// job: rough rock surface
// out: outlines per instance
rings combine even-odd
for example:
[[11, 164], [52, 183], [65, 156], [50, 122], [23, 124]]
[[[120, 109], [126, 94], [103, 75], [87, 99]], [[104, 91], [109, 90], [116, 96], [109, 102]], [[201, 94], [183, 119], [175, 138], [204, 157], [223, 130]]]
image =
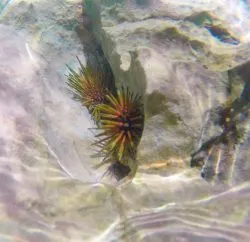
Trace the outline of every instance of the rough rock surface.
[[[172, 158], [181, 158], [186, 160], [192, 150], [197, 149], [202, 141], [220, 132], [220, 128], [215, 126], [206, 132], [205, 139], [202, 135], [209, 110], [222, 104], [228, 99], [229, 76], [228, 71], [248, 61], [250, 57], [249, 48], [249, 33], [247, 13], [247, 6], [236, 1], [227, 1], [228, 8], [224, 8], [226, 1], [174, 1], [170, 0], [164, 1], [115, 1], [85, 0], [85, 7], [92, 22], [92, 26], [96, 37], [99, 41], [114, 73], [117, 85], [129, 85], [131, 89], [145, 96], [145, 106], [146, 118], [145, 129], [139, 151], [139, 159], [142, 164]], [[238, 84], [233, 82], [233, 86], [239, 86]]]
[[[191, 149], [199, 133], [195, 134], [190, 128], [194, 122], [199, 124], [194, 130], [199, 130], [201, 123], [192, 117], [196, 111], [198, 120], [202, 120], [200, 112], [215, 103], [225, 100], [224, 86], [214, 81], [213, 76], [226, 80], [226, 73], [214, 73], [210, 70], [206, 71], [197, 64], [177, 63], [178, 71], [173, 71], [174, 62], [165, 70], [162, 66], [159, 72], [151, 73], [151, 79], [156, 76], [155, 83], [148, 87], [147, 126], [141, 149], [141, 157], [147, 158], [150, 164], [142, 166], [134, 180], [129, 184], [118, 187], [109, 184], [96, 182], [97, 171], [89, 169], [95, 162], [90, 156], [92, 152], [89, 145], [92, 138], [87, 128], [92, 126], [88, 113], [71, 99], [71, 93], [66, 89], [65, 80], [66, 64], [75, 65], [75, 54], [83, 60], [82, 46], [74, 27], [68, 23], [78, 18], [78, 8], [81, 3], [73, 0], [39, 1], [14, 1], [1, 13], [0, 22], [6, 25], [0, 25], [0, 135], [0, 241], [55, 242], [98, 241], [102, 242], [121, 241], [207, 241], [219, 242], [232, 241], [249, 241], [250, 211], [249, 207], [250, 191], [248, 182], [227, 190], [219, 186], [214, 187], [200, 178], [199, 173], [194, 169], [185, 169], [182, 157], [186, 155], [180, 145], [183, 138], [183, 146]], [[173, 11], [178, 1], [171, 0], [169, 6], [161, 9], [163, 16], [166, 9], [174, 16], [188, 16], [195, 11], [191, 10], [196, 6], [206, 9], [211, 1], [191, 1], [183, 5], [183, 14]], [[173, 85], [187, 103], [192, 99], [187, 98], [187, 91], [191, 95], [198, 91], [205, 95], [192, 102], [194, 106], [185, 106], [181, 100], [172, 99], [175, 95], [168, 92], [170, 99], [165, 98], [166, 84], [170, 89]], [[138, 59], [132, 59], [135, 64], [137, 79], [133, 79], [139, 86], [141, 76], [146, 76]], [[180, 158], [166, 154], [164, 141], [177, 148], [172, 153], [180, 153]], [[137, 1], [139, 11], [149, 11], [141, 5], [148, 1]], [[170, 81], [172, 76], [167, 70], [172, 71], [177, 80], [175, 85]], [[211, 85], [216, 85], [221, 94], [216, 96]], [[168, 72], [169, 79], [162, 81], [160, 77], [161, 71], [163, 76]], [[188, 118], [175, 116], [181, 109]], [[160, 105], [154, 105], [153, 100], [158, 104], [162, 101], [164, 116]], [[158, 66], [149, 60], [152, 70]], [[154, 147], [159, 150], [163, 147], [163, 153], [153, 151]], [[245, 160], [248, 153], [243, 153], [240, 159]], [[181, 81], [188, 80], [183, 90]], [[192, 77], [198, 84], [193, 86]], [[155, 62], [161, 53], [156, 53]], [[161, 159], [153, 163], [158, 155]], [[123, 74], [132, 76], [133, 72]], [[126, 14], [122, 18], [130, 16]]]
[[[16, 1], [5, 10], [1, 16], [0, 22], [5, 25], [18, 32], [18, 36], [22, 36], [24, 40], [20, 40], [22, 46], [16, 51], [16, 55], [22, 55], [23, 61], [28, 63], [33, 61], [35, 66], [38, 70], [38, 75], [41, 80], [34, 81], [39, 78], [34, 77], [33, 89], [30, 87], [29, 91], [34, 90], [32, 94], [38, 103], [33, 108], [37, 118], [39, 117], [45, 138], [57, 156], [58, 160], [62, 161], [61, 165], [78, 178], [85, 177], [84, 158], [89, 159], [84, 154], [90, 154], [89, 144], [92, 137], [88, 129], [93, 125], [87, 114], [86, 110], [80, 108], [80, 106], [71, 99], [72, 95], [67, 89], [65, 82], [65, 75], [67, 72], [66, 64], [73, 66], [77, 64], [76, 55], [84, 62], [83, 48], [81, 42], [75, 30], [75, 28], [78, 23], [81, 11], [81, 2], [77, 1], [72, 1], [66, 2], [58, 0], [54, 2], [44, 1], [31, 3], [24, 1]], [[10, 40], [7, 47], [1, 46], [6, 51], [5, 55], [8, 56], [8, 49], [12, 46], [16, 45], [17, 39], [11, 42], [11, 35], [6, 27], [6, 36], [1, 40], [5, 44], [9, 38]], [[9, 62], [3, 61], [4, 65], [11, 66], [12, 61], [17, 57], [10, 57]], [[84, 137], [84, 142], [75, 142], [77, 138]], [[70, 120], [74, 120], [74, 126], [69, 126]], [[73, 166], [69, 164], [73, 161], [72, 160], [78, 161]], [[37, 61], [32, 51], [39, 57]], [[26, 74], [31, 76], [34, 74], [29, 72]], [[83, 149], [85, 143], [87, 143], [87, 147]], [[66, 148], [73, 145], [73, 149]], [[62, 116], [58, 116], [59, 112]], [[83, 162], [79, 160], [83, 158]], [[31, 79], [27, 77], [25, 79]], [[44, 109], [38, 108], [43, 107]]]

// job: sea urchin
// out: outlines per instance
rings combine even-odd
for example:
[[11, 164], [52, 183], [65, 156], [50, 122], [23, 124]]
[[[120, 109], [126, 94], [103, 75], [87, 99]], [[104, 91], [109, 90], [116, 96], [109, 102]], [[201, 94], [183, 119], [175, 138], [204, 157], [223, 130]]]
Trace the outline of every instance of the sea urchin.
[[103, 157], [103, 161], [95, 167], [97, 168], [104, 164], [111, 163], [107, 171], [115, 176], [117, 180], [121, 180], [126, 176], [134, 176], [137, 170], [136, 153], [142, 135], [144, 124], [144, 113], [142, 99], [140, 96], [129, 91], [128, 88], [123, 88], [119, 91], [108, 89], [103, 86], [105, 79], [90, 67], [84, 67], [78, 58], [80, 65], [79, 73], [68, 67], [70, 72], [68, 76], [68, 84], [74, 92], [76, 100], [80, 102], [87, 108], [98, 127], [97, 128], [100, 132], [96, 134], [95, 138], [97, 139], [93, 145], [99, 148], [98, 156], [99, 155]]
[[78, 73], [69, 67], [68, 67], [70, 72], [67, 77], [68, 79], [67, 83], [68, 85], [73, 91], [75, 95], [75, 99], [80, 102], [81, 102], [82, 105], [86, 107], [95, 121], [98, 122], [99, 118], [99, 113], [98, 109], [101, 104], [105, 103], [105, 99], [106, 91], [102, 84], [102, 76], [94, 71], [91, 67], [84, 67], [83, 65], [77, 57], [80, 65], [79, 73]]
[[103, 154], [106, 160], [109, 159], [112, 161], [119, 161], [121, 164], [126, 165], [128, 160], [131, 159], [136, 160], [136, 151], [142, 135], [144, 123], [144, 115], [142, 101], [140, 95], [135, 95], [128, 90], [128, 88], [122, 88], [120, 92], [119, 90], [116, 97], [110, 93], [106, 95], [106, 99], [110, 102], [106, 104], [100, 105], [99, 109], [100, 115], [100, 124], [99, 129], [103, 131], [96, 135], [97, 141], [93, 144], [101, 147], [100, 153]]

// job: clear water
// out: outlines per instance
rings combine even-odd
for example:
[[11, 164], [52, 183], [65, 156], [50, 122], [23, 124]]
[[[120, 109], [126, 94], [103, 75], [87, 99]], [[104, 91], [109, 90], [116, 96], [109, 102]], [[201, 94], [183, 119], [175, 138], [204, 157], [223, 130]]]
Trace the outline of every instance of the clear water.
[[[70, 93], [65, 84], [66, 65], [77, 66], [76, 55], [84, 62], [85, 58], [81, 41], [75, 30], [75, 25], [80, 24], [76, 20], [81, 14], [81, 1], [65, 0], [43, 0], [8, 1], [0, 0], [0, 157], [0, 242], [40, 242], [125, 241], [136, 241], [217, 242], [250, 241], [250, 188], [248, 180], [239, 171], [232, 174], [234, 183], [227, 185], [214, 184], [201, 178], [199, 169], [189, 167], [188, 162], [173, 158], [167, 167], [164, 161], [156, 161], [151, 164], [142, 164], [133, 180], [124, 184], [118, 184], [110, 177], [101, 178], [106, 168], [98, 170], [91, 168], [99, 162], [98, 158], [91, 158], [93, 151], [91, 144], [93, 136], [89, 129], [94, 126], [87, 111], [72, 99]], [[207, 27], [217, 41], [228, 42], [233, 46], [240, 44], [249, 44], [249, 9], [247, 1], [222, 1], [221, 6], [226, 8], [224, 17], [233, 32], [238, 34], [237, 39], [225, 37], [227, 31], [219, 35], [217, 30]], [[183, 1], [180, 5], [188, 11], [191, 6], [211, 7], [208, 0]], [[147, 150], [153, 148], [146, 145], [148, 139], [162, 140], [162, 133], [156, 131], [155, 136], [143, 140], [141, 148], [142, 157], [146, 156]], [[185, 82], [192, 97], [192, 83]], [[199, 113], [202, 108], [201, 104], [195, 107]], [[236, 51], [230, 48], [217, 51]], [[248, 162], [250, 158], [246, 156], [244, 162]], [[211, 101], [216, 94], [211, 93]], [[174, 1], [161, 0], [166, 3]]]

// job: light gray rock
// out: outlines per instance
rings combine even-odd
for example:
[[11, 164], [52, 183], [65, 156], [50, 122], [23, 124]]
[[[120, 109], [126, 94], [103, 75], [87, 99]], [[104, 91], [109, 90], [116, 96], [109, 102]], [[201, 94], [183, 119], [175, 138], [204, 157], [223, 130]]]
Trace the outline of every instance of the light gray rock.
[[[146, 116], [145, 127], [138, 153], [138, 159], [141, 164], [147, 163], [151, 164], [170, 159], [182, 159], [187, 165], [189, 155], [203, 143], [216, 136], [222, 132], [222, 128], [215, 124], [215, 117], [212, 111], [228, 101], [230, 87], [230, 98], [238, 98], [245, 83], [237, 76], [232, 75], [233, 71], [227, 72], [248, 61], [250, 57], [249, 48], [249, 41], [248, 12], [247, 3], [235, 1], [228, 1], [228, 8], [225, 8], [225, 2], [211, 1], [189, 1], [131, 1], [125, 0], [115, 1], [85, 0], [85, 6], [87, 13], [92, 21], [93, 32], [100, 43], [113, 71], [117, 86], [127, 85], [135, 92], [145, 96], [145, 112]], [[247, 152], [248, 143], [246, 138], [245, 143], [236, 149], [221, 145], [211, 152], [211, 156], [207, 153], [204, 157], [205, 165], [203, 170], [211, 170], [211, 176], [217, 175], [224, 171], [228, 179], [242, 181], [249, 179], [246, 175], [248, 169]], [[247, 124], [242, 129], [248, 129]], [[226, 158], [231, 153], [231, 159]]]
[[[71, 94], [66, 88], [64, 75], [66, 71], [65, 64], [75, 65], [75, 53], [84, 60], [80, 40], [73, 29], [62, 28], [59, 19], [71, 19], [76, 10], [70, 11], [72, 7], [81, 3], [73, 1], [34, 1], [32, 8], [27, 2], [15, 1], [1, 18], [1, 22], [11, 26], [0, 26], [0, 132], [1, 136], [0, 143], [0, 241], [53, 241], [57, 242], [94, 241], [106, 242], [111, 241], [198, 241], [202, 238], [206, 241], [249, 241], [249, 184], [245, 183], [223, 193], [224, 187], [214, 187], [199, 177], [199, 171], [192, 169], [184, 169], [183, 159], [199, 138], [203, 118], [201, 113], [224, 100], [225, 86], [216, 80], [227, 80], [226, 73], [215, 73], [200, 66], [196, 63], [170, 61], [151, 47], [139, 49], [143, 54], [124, 54], [122, 69], [134, 67], [137, 76], [131, 84], [135, 89], [146, 88], [147, 114], [146, 129], [140, 149], [140, 157], [156, 166], [142, 165], [135, 178], [131, 183], [118, 187], [104, 183], [96, 183], [100, 173], [90, 168], [98, 161], [90, 158], [92, 136], [88, 129], [92, 124], [86, 110], [71, 99]], [[186, 4], [182, 19], [194, 13], [193, 7], [200, 6], [203, 10], [209, 5], [209, 1], [202, 4], [193, 0], [193, 6]], [[166, 9], [174, 16], [179, 16], [173, 9], [179, 2], [169, 0], [170, 6], [162, 8], [163, 14]], [[129, 76], [133, 77], [133, 71], [125, 72], [119, 75], [130, 82]], [[32, 30], [38, 24], [38, 36], [34, 37]], [[142, 57], [149, 67], [147, 73], [144, 69]], [[242, 144], [242, 149], [248, 149], [246, 145]], [[151, 162], [159, 158], [160, 162]], [[218, 89], [218, 96], [213, 91]], [[247, 156], [241, 155], [243, 161]], [[149, 52], [151, 58], [146, 59]], [[154, 71], [159, 65], [159, 71]], [[248, 170], [247, 166], [241, 168]]]
[[[200, 133], [206, 118], [206, 112], [212, 107], [224, 102], [226, 98], [226, 89], [228, 78], [226, 70], [243, 62], [249, 58], [247, 43], [238, 45], [218, 40], [209, 32], [204, 23], [197, 23], [198, 15], [209, 17], [214, 24], [223, 23], [219, 16], [223, 11], [220, 4], [207, 1], [203, 4], [196, 0], [191, 6], [188, 2], [186, 6], [175, 1], [121, 1], [117, 2], [96, 0], [92, 1], [87, 0], [85, 8], [93, 22], [93, 30], [101, 45], [115, 75], [117, 86], [124, 85], [129, 85], [131, 89], [145, 96], [145, 107], [146, 117], [145, 130], [139, 150], [139, 158], [142, 163], [155, 159], [166, 159], [174, 156], [185, 157], [196, 147], [200, 137]], [[223, 28], [227, 27], [229, 23], [224, 23]]]
[[5, 8], [4, 11], [0, 17], [0, 23], [11, 26], [23, 36], [29, 44], [31, 48], [44, 57], [51, 67], [57, 69], [61, 75], [65, 75], [65, 62], [71, 65], [76, 64], [76, 55], [84, 61], [83, 48], [80, 40], [75, 30], [76, 26], [79, 24], [81, 12], [81, 1], [63, 1], [59, 0], [53, 1], [28, 1], [17, 0], [11, 1], [10, 5]]

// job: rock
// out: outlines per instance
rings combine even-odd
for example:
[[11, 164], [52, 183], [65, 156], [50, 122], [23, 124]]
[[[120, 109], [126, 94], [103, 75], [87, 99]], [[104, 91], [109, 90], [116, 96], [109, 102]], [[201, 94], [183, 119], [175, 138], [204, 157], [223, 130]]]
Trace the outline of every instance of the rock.
[[[81, 40], [79, 39], [75, 29], [81, 21], [80, 14], [81, 16], [81, 1], [69, 1], [63, 2], [59, 0], [51, 2], [45, 1], [38, 1], [30, 3], [29, 1], [16, 0], [9, 7], [7, 6], [5, 11], [0, 17], [0, 23], [11, 26], [23, 36], [25, 37], [32, 49], [44, 57], [51, 67], [58, 69], [61, 75], [65, 75], [65, 62], [71, 65], [77, 64], [76, 55], [78, 55], [80, 59], [84, 59], [82, 52]], [[58, 56], [60, 56], [61, 61], [59, 61]]]
[[[149, 210], [142, 212], [133, 214], [129, 219], [116, 224], [108, 234], [107, 232], [105, 239], [107, 240], [110, 238], [114, 239], [119, 238], [119, 239], [126, 238], [122, 241], [130, 240], [135, 241], [140, 241], [143, 237], [143, 241], [178, 241], [197, 242], [204, 241], [209, 242], [214, 241], [218, 242], [227, 241], [242, 241], [249, 240], [247, 218], [248, 220], [249, 215], [246, 217], [244, 213], [249, 207], [247, 199], [249, 195], [249, 187], [247, 184], [243, 184], [240, 189], [233, 189], [221, 194], [216, 195], [204, 200], [197, 201], [193, 204], [187, 203], [185, 205], [179, 206], [176, 204], [169, 204], [158, 208], [153, 212]], [[227, 201], [227, 206], [223, 205], [226, 199]], [[238, 225], [244, 223], [243, 227]]]
[[[145, 127], [138, 154], [140, 164], [153, 163], [157, 160], [180, 159], [187, 163], [189, 155], [203, 143], [219, 135], [223, 129], [214, 121], [219, 118], [213, 117], [211, 122], [211, 115], [218, 115], [212, 110], [221, 106], [230, 98], [238, 98], [244, 86], [238, 76], [234, 74], [234, 69], [249, 60], [250, 55], [249, 50], [248, 28], [244, 30], [236, 27], [237, 23], [247, 27], [247, 19], [243, 18], [247, 14], [246, 5], [238, 6], [236, 1], [231, 1], [228, 9], [223, 7], [222, 3], [208, 1], [202, 4], [198, 1], [192, 2], [192, 6], [174, 1], [115, 1], [85, 0], [85, 7], [88, 15], [92, 20], [92, 28], [95, 35], [102, 47], [105, 55], [110, 64], [114, 74], [117, 86], [128, 85], [134, 92], [138, 92], [145, 97], [145, 112], [146, 116]], [[212, 167], [218, 166], [227, 173], [226, 178], [234, 179], [231, 170], [239, 166], [246, 167], [233, 158], [228, 164], [226, 154], [236, 155], [236, 150], [223, 146], [216, 147], [217, 153], [207, 158], [207, 171], [202, 175], [210, 173], [211, 178], [216, 174]], [[241, 16], [242, 22], [232, 19]], [[199, 159], [205, 158], [209, 154], [204, 154]], [[232, 11], [235, 7], [238, 11], [237, 13]], [[248, 180], [245, 175], [243, 180]], [[238, 174], [237, 179], [242, 176]]]
[[[39, 100], [39, 103], [30, 109], [39, 119], [39, 125], [42, 129], [49, 147], [54, 153], [61, 165], [66, 170], [74, 177], [81, 179], [89, 179], [88, 168], [84, 167], [86, 159], [90, 160], [89, 158], [92, 154], [90, 147], [89, 148], [93, 136], [89, 130], [93, 125], [86, 110], [81, 108], [79, 104], [72, 100], [72, 93], [67, 89], [66, 83], [67, 64], [73, 67], [78, 66], [76, 55], [85, 63], [81, 41], [75, 29], [81, 21], [80, 17], [81, 11], [81, 1], [69, 1], [65, 3], [59, 0], [54, 2], [46, 1], [30, 3], [27, 1], [15, 1], [4, 13], [0, 18], [0, 23], [10, 26], [13, 31], [16, 30], [26, 40], [22, 40], [22, 49], [18, 50], [24, 53], [25, 58], [34, 58], [34, 65], [38, 70], [33, 82], [29, 80], [34, 87], [37, 93], [33, 92], [33, 96], [32, 100]], [[98, 163], [97, 159], [91, 159], [90, 167]], [[12, 61], [16, 61], [16, 56], [10, 58], [10, 67]], [[27, 100], [27, 105], [33, 104]], [[72, 120], [74, 121], [74, 125], [70, 125]], [[11, 42], [10, 46], [16, 44]], [[75, 162], [72, 166], [72, 160]], [[7, 41], [6, 37], [3, 41]], [[29, 61], [23, 60], [25, 63]], [[59, 112], [62, 116], [58, 115]]]
[[[87, 112], [79, 104], [72, 100], [71, 94], [66, 88], [65, 81], [59, 74], [60, 69], [54, 69], [57, 63], [51, 67], [46, 60], [33, 50], [21, 35], [16, 33], [14, 28], [0, 24], [0, 88], [0, 120], [1, 124], [0, 133], [1, 137], [0, 142], [0, 178], [1, 182], [0, 191], [1, 217], [0, 222], [2, 226], [0, 236], [1, 242], [7, 238], [12, 241], [16, 240], [31, 241], [61, 241], [92, 240], [109, 226], [119, 215], [112, 202], [112, 187], [102, 185], [97, 183], [98, 177], [104, 173], [90, 169], [99, 161], [90, 158], [93, 152], [90, 146], [93, 137], [88, 129], [93, 126]], [[58, 62], [63, 61], [58, 58]]]
[[129, 85], [131, 89], [145, 96], [145, 106], [146, 120], [144, 133], [139, 151], [139, 158], [142, 163], [151, 162], [155, 159], [165, 159], [175, 156], [185, 158], [194, 148], [198, 141], [206, 110], [226, 100], [226, 85], [228, 78], [226, 70], [239, 63], [237, 55], [242, 55], [242, 59], [248, 59], [247, 54], [236, 53], [237, 46], [216, 40], [206, 29], [195, 24], [192, 16], [198, 12], [208, 11], [215, 7], [207, 3], [203, 5], [195, 4], [188, 10], [174, 1], [151, 1], [136, 3], [125, 1], [115, 2], [93, 0], [95, 1], [86, 1], [86, 10], [93, 22], [93, 30], [102, 47], [114, 73], [117, 85]]
[[[117, 69], [115, 74], [125, 79], [117, 80], [117, 86], [126, 79], [136, 91], [145, 92], [146, 112], [147, 117], [145, 132], [140, 149], [139, 157], [143, 158], [141, 167], [132, 183], [115, 186], [109, 183], [110, 176], [99, 184], [98, 176], [103, 172], [91, 170], [92, 165], [97, 164], [97, 160], [90, 158], [92, 151], [90, 147], [92, 136], [88, 129], [92, 124], [87, 111], [71, 99], [72, 95], [66, 88], [65, 82], [66, 64], [75, 65], [75, 53], [84, 60], [80, 39], [71, 24], [80, 3], [76, 1], [48, 1], [34, 1], [30, 6], [28, 1], [14, 1], [1, 18], [1, 22], [11, 26], [0, 25], [0, 124], [0, 161], [0, 215], [0, 241], [58, 241], [62, 242], [85, 241], [174, 241], [178, 240], [197, 241], [249, 241], [249, 184], [245, 183], [226, 191], [224, 186], [213, 186], [200, 178], [199, 170], [187, 168], [187, 157], [195, 144], [209, 136], [213, 137], [219, 130], [210, 128], [204, 138], [200, 138], [200, 129], [206, 116], [206, 111], [224, 101], [227, 91], [227, 72], [215, 73], [211, 70], [206, 70], [197, 63], [186, 63], [162, 56], [161, 50], [155, 51], [152, 46], [123, 54], [122, 73]], [[181, 3], [173, 0], [166, 5], [163, 1], [137, 1], [131, 6], [138, 6], [140, 14], [121, 14], [120, 19], [137, 18], [142, 19], [150, 15], [152, 4], [161, 3], [157, 11], [167, 11], [173, 18], [179, 16], [183, 19], [194, 14], [197, 6], [204, 11], [210, 6], [210, 1], [194, 1], [192, 6], [184, 4], [184, 11], [180, 13], [173, 11]], [[243, 138], [242, 149], [249, 150], [247, 141]], [[242, 161], [247, 160], [248, 153], [243, 152], [240, 156]], [[180, 58], [184, 48], [176, 48]], [[243, 82], [239, 81], [239, 86], [235, 86], [235, 93], [239, 89]], [[248, 167], [245, 162], [243, 168], [247, 174]], [[115, 1], [104, 0], [112, 6]], [[149, 35], [153, 26], [149, 26]], [[174, 58], [174, 52], [168, 51]], [[113, 62], [112, 69], [116, 67]], [[148, 66], [147, 72], [145, 62]]]

